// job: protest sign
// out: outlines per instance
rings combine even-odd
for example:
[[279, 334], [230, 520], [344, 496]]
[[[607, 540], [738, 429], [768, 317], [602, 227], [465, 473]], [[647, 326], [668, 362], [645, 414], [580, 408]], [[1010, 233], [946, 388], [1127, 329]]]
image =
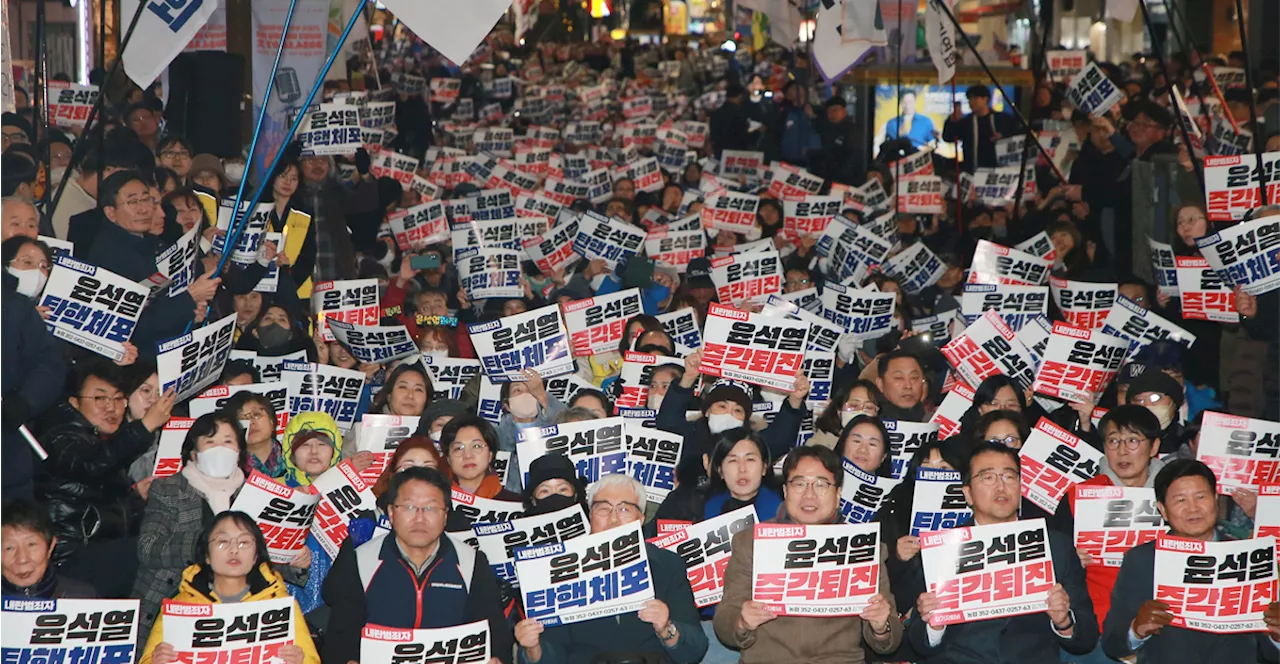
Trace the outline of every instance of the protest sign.
[[1043, 416], [1036, 425], [1021, 449], [1021, 495], [1051, 514], [1055, 512], [1070, 486], [1091, 478], [1098, 474], [1104, 456], [1101, 451], [1086, 443]]
[[370, 167], [370, 173], [375, 177], [390, 177], [406, 187], [410, 185], [418, 168], [419, 159], [389, 150], [382, 150]]
[[693, 590], [695, 602], [699, 608], [718, 604], [724, 596], [724, 573], [732, 552], [732, 539], [739, 531], [756, 526], [757, 518], [753, 506], [748, 505], [666, 533], [659, 529], [659, 537], [650, 541], [654, 545], [680, 555], [684, 562], [689, 582]]
[[840, 506], [840, 514], [845, 523], [856, 524], [871, 523], [890, 491], [901, 481], [890, 477], [882, 477], [866, 471], [860, 468], [847, 458], [842, 458], [843, 472], [844, 476], [841, 489]]
[[1280, 537], [1280, 484], [1261, 484], [1259, 488], [1254, 521], [1255, 526], [1253, 538], [1272, 537]]
[[281, 356], [260, 356], [257, 352], [233, 349], [230, 353], [229, 361], [239, 361], [251, 363], [258, 372], [262, 382], [276, 382], [281, 380], [281, 366], [285, 360], [306, 361], [306, 350], [300, 350]]
[[1272, 602], [1277, 601], [1277, 570], [1274, 537], [1228, 541], [1208, 541], [1190, 540], [1166, 535], [1157, 538], [1155, 549], [1154, 599], [1165, 603], [1173, 617], [1172, 626], [1220, 635], [1253, 632], [1264, 633], [1270, 631], [1262, 616]]
[[306, 537], [320, 496], [312, 493], [307, 487], [288, 487], [257, 471], [253, 470], [231, 504], [231, 510], [247, 513], [256, 522], [267, 544], [271, 561], [280, 564], [287, 564], [306, 548]]
[[434, 664], [461, 664], [469, 662], [487, 663], [491, 660], [492, 646], [487, 619], [450, 627], [427, 629], [399, 629], [370, 624], [365, 624], [361, 632], [360, 655], [362, 661], [408, 664], [412, 662], [430, 662]]
[[676, 356], [683, 357], [702, 347], [702, 338], [695, 312], [689, 308], [655, 316], [675, 343]]
[[468, 255], [457, 259], [457, 269], [461, 286], [465, 289], [470, 300], [480, 300], [496, 298], [521, 298], [524, 294], [522, 279], [523, 275], [520, 265], [522, 257], [519, 251], [483, 247]]
[[218, 380], [230, 353], [236, 317], [233, 312], [222, 319], [196, 329], [191, 332], [175, 338], [159, 342], [157, 346], [156, 366], [162, 393], [172, 390], [176, 391], [176, 402], [180, 402], [200, 392]]
[[658, 367], [669, 365], [677, 367], [683, 373], [684, 363], [681, 358], [630, 351], [626, 351], [623, 356], [623, 363], [618, 379], [621, 390], [616, 400], [616, 406], [625, 408], [644, 407], [647, 403], [653, 374]]
[[451, 237], [443, 203], [439, 201], [428, 201], [407, 209], [397, 210], [388, 215], [388, 221], [397, 244], [401, 251], [424, 251], [429, 245], [449, 241]]
[[430, 355], [422, 355], [422, 361], [430, 373], [434, 392], [433, 399], [459, 399], [467, 383], [481, 372], [481, 364], [479, 360], [444, 357], [437, 357]]
[[1029, 519], [989, 525], [921, 533], [921, 554], [927, 587], [938, 599], [938, 607], [930, 617], [930, 623], [937, 626], [1043, 612], [1048, 608], [1048, 596], [1056, 581], [1048, 540], [1048, 530], [1043, 519]]
[[384, 363], [419, 353], [416, 345], [404, 325], [378, 326], [354, 325], [336, 319], [330, 319], [327, 325], [338, 342], [348, 349], [351, 355], [362, 363]]
[[1179, 293], [1178, 289], [1175, 256], [1171, 245], [1148, 238], [1152, 263], [1152, 269], [1159, 294], [1177, 297]]
[[[305, 112], [306, 117], [297, 134], [297, 139], [302, 146], [302, 156], [351, 155], [363, 146], [360, 115], [358, 107], [341, 103], [321, 103], [313, 106]], [[370, 128], [379, 128], [387, 123], [381, 125], [370, 125]]]
[[389, 101], [371, 102], [359, 107], [359, 119], [361, 127], [370, 128], [386, 128], [394, 125], [395, 117], [395, 102]]
[[976, 398], [972, 388], [965, 384], [957, 382], [951, 390], [947, 392], [941, 404], [929, 421], [939, 426], [937, 437], [944, 440], [959, 433], [961, 426], [961, 419], [973, 404], [974, 399]]
[[706, 235], [701, 229], [685, 231], [672, 231], [661, 227], [647, 234], [645, 242], [645, 254], [656, 261], [660, 266], [673, 267], [682, 271], [686, 269], [690, 261], [704, 255], [706, 250]]
[[39, 306], [51, 310], [45, 317], [45, 324], [55, 337], [92, 351], [113, 360], [121, 360], [125, 355], [124, 343], [128, 342], [147, 302], [147, 289], [121, 276], [100, 267], [77, 260], [69, 256], [59, 256], [55, 262], [39, 301]]
[[[469, 219], [469, 211], [460, 217], [455, 216], [451, 233], [455, 261], [460, 262], [464, 259], [478, 253], [484, 249], [504, 249], [510, 251], [520, 251], [523, 241], [520, 225], [515, 219], [477, 220]], [[446, 213], [451, 208], [446, 202]]]
[[6, 662], [30, 664], [73, 662], [127, 663], [135, 660], [139, 621], [139, 599], [47, 599], [14, 595], [3, 598], [0, 626], [0, 649]]
[[515, 565], [527, 616], [547, 626], [561, 625], [637, 611], [647, 600], [654, 598], [654, 588], [640, 523], [634, 522], [608, 530], [562, 542], [517, 549]]
[[939, 424], [931, 422], [921, 423], [904, 420], [882, 419], [888, 433], [887, 452], [891, 459], [892, 467], [892, 477], [897, 480], [902, 478], [911, 460], [922, 445], [938, 440]]
[[279, 381], [271, 383], [257, 383], [237, 385], [214, 385], [188, 401], [190, 417], [197, 418], [226, 407], [232, 396], [241, 392], [250, 392], [264, 397], [270, 401], [276, 415], [276, 419], [273, 426], [277, 436], [282, 435], [290, 414], [288, 407], [288, 390], [286, 385]]
[[1095, 403], [1118, 371], [1128, 354], [1130, 344], [1127, 340], [1107, 333], [1100, 329], [1086, 330], [1061, 322], [1055, 322], [1044, 356], [1033, 385], [1034, 392], [1078, 404]]
[[[793, 167], [786, 163], [775, 161], [770, 167], [771, 180], [769, 184], [768, 193], [778, 201], [791, 201], [819, 194], [824, 183], [824, 179], [801, 169]], [[840, 199], [839, 195], [828, 198]], [[836, 210], [832, 213], [839, 213], [838, 204]]]
[[962, 334], [943, 347], [942, 352], [959, 375], [968, 385], [980, 385], [985, 378], [1000, 373], [1010, 377], [1023, 389], [1030, 388], [1035, 380], [1029, 352], [995, 311], [987, 311]]
[[195, 261], [200, 238], [201, 228], [198, 224], [162, 252], [156, 259], [156, 265], [159, 273], [170, 280], [168, 293], [171, 298], [186, 292], [195, 278]]
[[1022, 342], [1028, 351], [1033, 367], [1033, 373], [1039, 371], [1052, 331], [1052, 323], [1044, 316], [1036, 316], [1031, 319], [1029, 323], [1016, 333], [1018, 340]]
[[768, 316], [781, 316], [809, 323], [809, 334], [807, 344], [807, 350], [822, 353], [831, 353], [835, 351], [840, 338], [846, 333], [844, 328], [813, 313], [794, 302], [783, 298], [787, 296], [771, 295], [761, 313]]
[[703, 227], [709, 230], [726, 231], [746, 235], [756, 228], [757, 213], [760, 200], [758, 196], [740, 193], [722, 192], [707, 197], [700, 214]]
[[546, 454], [559, 454], [567, 457], [574, 464], [577, 476], [584, 478], [589, 485], [604, 476], [612, 474], [625, 474], [627, 470], [627, 451], [623, 428], [624, 421], [620, 416], [600, 419], [541, 427], [531, 427], [520, 431], [516, 449], [522, 478], [527, 482], [529, 470], [533, 461]]
[[817, 249], [818, 253], [827, 257], [831, 273], [835, 278], [844, 283], [862, 283], [872, 266], [881, 264], [889, 254], [894, 243], [878, 236], [867, 227], [857, 225], [842, 216], [837, 216], [827, 227], [818, 242]]
[[162, 429], [158, 443], [156, 456], [152, 474], [157, 479], [174, 475], [181, 471], [184, 463], [181, 452], [187, 434], [195, 420], [187, 417], [171, 417]]
[[357, 280], [323, 281], [315, 284], [311, 297], [312, 313], [316, 316], [317, 326], [325, 341], [335, 341], [334, 337], [327, 325], [327, 320], [331, 318], [353, 324], [372, 326], [378, 325], [380, 304], [377, 279], [361, 279]]
[[550, 513], [525, 516], [515, 514], [506, 519], [489, 522], [478, 521], [471, 526], [476, 537], [478, 550], [483, 552], [499, 578], [516, 586], [520, 585], [515, 570], [515, 550], [527, 547], [538, 547], [548, 544], [565, 542], [586, 535], [589, 527], [589, 522], [582, 508], [576, 504]]
[[719, 302], [727, 306], [743, 306], [748, 303], [763, 303], [770, 295], [781, 293], [783, 274], [780, 256], [777, 251], [771, 248], [766, 251], [736, 254], [714, 258], [711, 262], [711, 278], [716, 287]]
[[723, 150], [720, 157], [720, 176], [736, 180], [740, 178], [748, 182], [758, 182], [764, 165], [764, 154], [760, 152], [731, 150]]
[[1235, 306], [1235, 295], [1231, 288], [1224, 283], [1218, 272], [1211, 267], [1207, 259], [1202, 257], [1176, 256], [1175, 261], [1178, 287], [1180, 293], [1182, 318], [1228, 323], [1239, 323], [1239, 315]]
[[1062, 312], [1067, 323], [1081, 329], [1096, 329], [1102, 326], [1115, 302], [1118, 288], [1117, 283], [1099, 283], [1067, 280], [1056, 277], [1050, 277], [1050, 290], [1054, 300]]
[[919, 537], [922, 532], [941, 531], [957, 528], [972, 517], [972, 512], [962, 490], [962, 479], [960, 471], [919, 467], [916, 471], [916, 482], [912, 504], [910, 535]]
[[828, 281], [824, 286], [821, 296], [824, 318], [842, 327], [856, 339], [874, 339], [889, 333], [895, 323], [894, 316], [898, 294], [894, 292], [882, 292], [870, 289], [856, 289]]
[[1280, 483], [1280, 422], [1206, 411], [1203, 418], [1196, 458], [1210, 467], [1218, 478], [1217, 489], [1219, 494], [1230, 495], [1240, 488], [1257, 492], [1259, 485]]
[[469, 195], [466, 199], [472, 221], [484, 221], [505, 220], [516, 216], [515, 197], [509, 189], [486, 189]]
[[626, 322], [642, 312], [640, 291], [637, 287], [613, 293], [567, 303], [563, 307], [565, 324], [569, 334], [573, 355], [579, 357], [617, 351], [622, 338]]
[[1263, 153], [1262, 158], [1262, 168], [1258, 169], [1258, 157], [1251, 153], [1227, 156], [1207, 156], [1204, 161], [1205, 196], [1208, 221], [1240, 221], [1248, 211], [1262, 205], [1259, 181], [1263, 183], [1268, 201], [1280, 201], [1280, 151]]
[[898, 160], [889, 162], [887, 166], [895, 180], [917, 176], [930, 176], [934, 175], [933, 160], [933, 151], [931, 148], [917, 151]]
[[579, 220], [579, 231], [573, 242], [573, 250], [589, 260], [603, 259], [610, 270], [614, 269], [620, 261], [638, 253], [643, 246], [646, 236], [644, 230], [620, 221], [615, 221], [589, 211]]
[[1154, 489], [1149, 487], [1097, 486], [1082, 485], [1077, 487], [1074, 511], [1074, 534], [1076, 548], [1092, 556], [1091, 565], [1117, 568], [1121, 566], [1124, 554], [1135, 546], [1152, 541], [1168, 529], [1157, 507]]
[[[230, 262], [242, 266], [249, 266], [257, 262], [262, 242], [268, 229], [273, 208], [272, 203], [260, 203], [250, 214], [248, 211], [249, 201], [242, 201], [239, 216], [243, 221], [244, 226], [231, 253]], [[224, 233], [214, 235], [212, 243], [212, 252], [221, 253], [225, 251], [225, 245], [233, 220], [233, 213], [234, 200], [223, 199], [219, 203], [216, 228]]]
[[483, 323], [468, 325], [473, 345], [481, 360], [484, 373], [495, 382], [524, 381], [524, 369], [534, 369], [545, 378], [573, 371], [574, 361], [569, 351], [569, 340], [557, 305], [549, 306]]
[[1088, 50], [1047, 50], [1045, 56], [1047, 61], [1046, 65], [1049, 69], [1051, 78], [1057, 81], [1068, 83], [1085, 68], [1088, 61]]
[[987, 311], [995, 311], [1012, 331], [1018, 332], [1031, 320], [1038, 316], [1046, 315], [1049, 291], [1045, 286], [1026, 286], [1007, 284], [965, 284], [961, 302], [961, 311], [967, 324], [973, 324]]
[[1125, 97], [1121, 91], [1094, 62], [1089, 62], [1077, 77], [1073, 79], [1066, 91], [1067, 100], [1078, 109], [1094, 117], [1101, 116]]
[[1002, 168], [1007, 167], [1020, 167], [1026, 147], [1026, 135], [1020, 135], [1002, 138], [996, 141], [994, 145], [997, 159], [997, 166]]
[[911, 214], [940, 214], [944, 211], [942, 178], [934, 175], [916, 175], [900, 179], [896, 184], [896, 192], [900, 212]]
[[879, 178], [870, 178], [862, 186], [851, 189], [845, 197], [845, 206], [850, 207], [859, 212], [865, 212], [871, 210], [879, 210], [887, 208], [889, 197]]
[[872, 598], [880, 592], [879, 582], [881, 574], [879, 524], [858, 524], [806, 525], [769, 523], [754, 525], [754, 551], [752, 571], [752, 601], [765, 603], [774, 615], [830, 617], [860, 614]]
[[1165, 339], [1172, 339], [1190, 349], [1196, 340], [1196, 336], [1160, 315], [1135, 303], [1124, 296], [1118, 296], [1116, 304], [1112, 308], [1101, 329], [1105, 333], [1126, 339], [1129, 343], [1128, 357], [1132, 357], [1152, 342]]
[[1280, 215], [1273, 215], [1236, 224], [1207, 236], [1195, 240], [1203, 256], [1227, 286], [1239, 286], [1244, 293], [1255, 296], [1280, 288]]
[[1016, 200], [1019, 182], [1025, 183], [1025, 177], [1017, 166], [996, 168], [982, 167], [976, 169], [972, 177], [972, 197], [977, 199], [981, 204], [992, 207], [1002, 207], [1007, 203]]
[[461, 79], [435, 77], [430, 80], [429, 84], [430, 94], [429, 101], [436, 103], [442, 103], [446, 104], [454, 102], [459, 98], [461, 91]]
[[369, 451], [373, 454], [374, 460], [371, 466], [359, 474], [360, 478], [370, 486], [374, 484], [389, 464], [396, 450], [404, 439], [414, 435], [419, 423], [419, 417], [378, 414], [364, 414], [356, 429], [356, 449], [361, 452]]
[[48, 91], [46, 100], [49, 123], [59, 127], [84, 127], [99, 95], [99, 87], [95, 85], [80, 85], [69, 81], [46, 81]]
[[1013, 248], [1044, 259], [1051, 262], [1055, 261], [1056, 257], [1056, 250], [1051, 240], [1045, 231], [1041, 231], [1021, 243], [1016, 244]]
[[536, 237], [523, 240], [523, 251], [536, 264], [543, 274], [547, 275], [566, 270], [583, 257], [574, 251], [574, 241], [579, 231], [579, 220], [575, 218], [554, 226], [545, 233]]
[[627, 473], [645, 486], [646, 500], [653, 504], [660, 504], [675, 487], [676, 471], [684, 443], [684, 436], [642, 426], [640, 420], [626, 420], [624, 426], [627, 452]]
[[354, 424], [355, 417], [366, 378], [362, 371], [302, 361], [285, 361], [282, 366], [281, 376], [283, 382], [289, 386], [289, 409], [291, 413], [324, 412], [331, 415], [341, 430], [350, 430]]
[[278, 652], [283, 646], [296, 644], [297, 629], [306, 629], [302, 616], [297, 615], [297, 602], [292, 596], [252, 601], [200, 604], [164, 600], [162, 611], [164, 638], [176, 653], [175, 662], [242, 662], [251, 663], [283, 661]]
[[348, 459], [338, 463], [313, 480], [311, 487], [318, 500], [310, 530], [330, 558], [336, 557], [341, 546], [348, 536], [348, 523], [358, 512], [377, 512], [377, 503], [372, 491], [372, 482], [366, 482]]
[[795, 378], [802, 366], [807, 338], [808, 325], [803, 322], [751, 313], [711, 303], [708, 310], [705, 328], [704, 353], [700, 369], [704, 375], [727, 378], [788, 391], [794, 388]]
[[936, 283], [946, 271], [946, 265], [922, 242], [918, 242], [892, 257], [881, 267], [885, 274], [899, 280], [903, 288], [910, 294], [917, 294], [924, 289]]
[[825, 196], [805, 195], [801, 200], [784, 200], [782, 204], [784, 215], [784, 228], [794, 234], [806, 236], [820, 236], [834, 217], [840, 213], [843, 203], [843, 197], [836, 195]]
[[979, 240], [970, 268], [968, 283], [975, 284], [1006, 284], [1035, 286], [1044, 285], [1049, 276], [1052, 263], [1034, 255], [985, 240]]
[[565, 207], [559, 203], [536, 193], [522, 193], [516, 196], [515, 211], [517, 217], [529, 217], [544, 220], [548, 228], [555, 225], [555, 221]]

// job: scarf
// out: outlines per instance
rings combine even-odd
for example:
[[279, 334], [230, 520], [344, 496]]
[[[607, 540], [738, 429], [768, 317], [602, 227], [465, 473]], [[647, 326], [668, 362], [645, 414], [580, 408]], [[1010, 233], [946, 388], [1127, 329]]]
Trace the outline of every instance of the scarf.
[[229, 509], [234, 495], [244, 483], [246, 474], [238, 467], [229, 477], [221, 479], [209, 477], [200, 472], [196, 464], [185, 464], [181, 472], [184, 477], [195, 490], [201, 494], [209, 505], [214, 515], [219, 514]]
[[[488, 473], [481, 482], [474, 494], [476, 496], [491, 499], [495, 498], [504, 488], [498, 475], [494, 473]], [[466, 492], [456, 480], [453, 485], [461, 491]]]

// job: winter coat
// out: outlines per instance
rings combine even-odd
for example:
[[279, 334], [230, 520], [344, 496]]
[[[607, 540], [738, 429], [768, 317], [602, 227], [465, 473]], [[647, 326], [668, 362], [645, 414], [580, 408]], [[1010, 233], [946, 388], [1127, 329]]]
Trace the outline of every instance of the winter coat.
[[16, 291], [17, 279], [4, 271], [0, 318], [3, 333], [0, 339], [0, 381], [2, 385], [4, 422], [0, 440], [0, 468], [3, 501], [21, 497], [32, 498], [34, 493], [33, 475], [35, 470], [31, 448], [18, 429], [19, 425], [37, 418], [54, 405], [62, 395], [66, 370], [59, 343], [50, 333], [31, 300]]

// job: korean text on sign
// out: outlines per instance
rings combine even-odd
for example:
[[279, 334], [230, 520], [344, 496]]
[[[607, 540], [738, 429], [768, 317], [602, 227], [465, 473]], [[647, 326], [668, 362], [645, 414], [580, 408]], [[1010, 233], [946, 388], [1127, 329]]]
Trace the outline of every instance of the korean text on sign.
[[844, 474], [840, 502], [840, 513], [844, 522], [854, 524], [868, 523], [872, 521], [890, 492], [900, 481], [889, 477], [881, 477], [865, 471], [858, 467], [846, 457], [842, 461]]
[[330, 330], [338, 342], [345, 346], [353, 357], [362, 363], [384, 363], [419, 353], [416, 345], [404, 325], [382, 326], [370, 326], [351, 324], [335, 319], [328, 320]]
[[1273, 202], [1280, 200], [1280, 152], [1269, 152], [1262, 155], [1262, 169], [1258, 168], [1257, 156], [1251, 153], [1229, 156], [1210, 156], [1205, 158], [1204, 170], [1207, 216], [1210, 221], [1236, 221], [1242, 219], [1246, 212], [1261, 205], [1259, 181], [1263, 183], [1268, 201]]
[[377, 507], [370, 483], [365, 483], [349, 460], [339, 463], [322, 474], [313, 481], [312, 487], [318, 498], [311, 530], [330, 557], [336, 557], [340, 546], [348, 536], [348, 523], [355, 514], [362, 511], [375, 511]]
[[985, 378], [1001, 373], [1011, 378], [1023, 389], [1030, 388], [1034, 381], [1034, 372], [1029, 351], [995, 311], [986, 311], [981, 318], [943, 348], [942, 352], [961, 379], [968, 385], [980, 385]]
[[468, 329], [477, 354], [481, 360], [484, 373], [494, 382], [524, 381], [524, 369], [534, 369], [544, 378], [572, 372], [574, 368], [574, 360], [569, 351], [569, 340], [557, 305], [550, 306], [488, 322], [470, 325]]
[[316, 315], [318, 326], [326, 342], [335, 340], [327, 325], [327, 319], [332, 318], [358, 325], [373, 326], [378, 324], [380, 302], [376, 278], [357, 280], [323, 281], [316, 284], [311, 297], [312, 312]]
[[1239, 489], [1258, 490], [1259, 485], [1280, 483], [1280, 422], [1230, 415], [1208, 411], [1203, 416], [1197, 458], [1215, 471], [1218, 493], [1228, 495]]
[[1051, 334], [1033, 389], [1036, 393], [1058, 398], [1074, 403], [1086, 403], [1096, 401], [1118, 371], [1129, 351], [1129, 341], [1098, 329], [1082, 329], [1057, 321], [1053, 326]]
[[446, 664], [487, 663], [491, 656], [491, 645], [488, 620], [482, 620], [451, 627], [431, 629], [404, 629], [385, 627], [377, 625], [365, 625], [362, 631], [360, 650], [361, 661], [406, 664]]
[[760, 315], [712, 304], [708, 310], [701, 370], [706, 375], [741, 380], [754, 384], [786, 390], [794, 389], [795, 375], [802, 367], [806, 345], [808, 325], [803, 322]]
[[921, 533], [921, 554], [928, 590], [936, 595], [939, 607], [930, 618], [930, 623], [938, 626], [1047, 611], [1048, 596], [1056, 582], [1048, 541], [1048, 530], [1043, 519], [1030, 519], [990, 525]]
[[289, 405], [291, 413], [324, 412], [330, 415], [341, 429], [350, 430], [354, 425], [356, 413], [366, 377], [361, 371], [307, 362], [286, 361], [282, 366], [282, 379], [289, 387]]
[[1204, 257], [1227, 285], [1240, 286], [1245, 293], [1256, 296], [1280, 288], [1280, 215], [1272, 215], [1234, 225], [1196, 241]]
[[569, 332], [573, 354], [578, 357], [616, 351], [622, 338], [625, 323], [636, 315], [642, 313], [640, 293], [638, 287], [614, 293], [566, 303], [563, 308], [566, 326]]
[[478, 521], [472, 525], [479, 551], [483, 552], [498, 577], [516, 586], [520, 586], [515, 569], [515, 553], [518, 549], [565, 542], [586, 535], [589, 523], [582, 508], [576, 504], [550, 513], [525, 516], [516, 513], [507, 519], [487, 523]]
[[44, 599], [13, 596], [4, 598], [1, 613], [3, 626], [0, 647], [5, 662], [40, 663], [69, 662], [133, 663], [138, 635], [139, 600], [133, 599]]
[[798, 615], [828, 617], [860, 614], [878, 592], [881, 574], [879, 526], [874, 524], [805, 525], [768, 523], [754, 526], [754, 556], [752, 574], [752, 600], [765, 603], [775, 615]]
[[947, 530], [955, 528], [971, 518], [972, 513], [962, 490], [960, 471], [919, 467], [916, 472], [916, 484], [910, 530], [911, 536], [919, 536], [923, 532]]
[[304, 487], [288, 487], [257, 471], [252, 471], [230, 509], [246, 513], [254, 519], [266, 540], [271, 560], [275, 563], [286, 564], [292, 561], [296, 555], [306, 547], [306, 537], [320, 496], [310, 492]]
[[234, 312], [220, 320], [173, 339], [157, 343], [157, 370], [162, 393], [173, 389], [176, 393], [176, 400], [181, 401], [200, 393], [220, 377], [230, 353], [233, 340], [235, 316]]
[[756, 526], [757, 518], [753, 506], [748, 505], [679, 529], [669, 534], [663, 534], [651, 541], [654, 545], [680, 555], [684, 562], [689, 582], [693, 590], [695, 602], [700, 608], [719, 603], [723, 597], [724, 589], [725, 571], [732, 552], [732, 539], [738, 532]]
[[164, 639], [175, 647], [178, 662], [262, 662], [281, 661], [279, 650], [284, 646], [294, 644], [300, 618], [295, 600], [291, 596], [248, 602], [208, 604], [181, 603], [166, 599], [162, 611]]
[[654, 598], [653, 582], [640, 522], [633, 523], [565, 542], [523, 548], [516, 551], [516, 567], [527, 616], [549, 626], [565, 624], [637, 611], [647, 600]]
[[1120, 568], [1125, 553], [1135, 546], [1152, 541], [1168, 530], [1156, 504], [1154, 489], [1146, 487], [1102, 486], [1081, 485], [1075, 488], [1076, 496], [1074, 515], [1076, 547], [1092, 556], [1092, 565]]
[[517, 456], [520, 462], [522, 477], [527, 481], [531, 463], [542, 455], [559, 454], [568, 457], [574, 464], [578, 476], [585, 478], [588, 483], [597, 481], [605, 475], [627, 473], [627, 462], [626, 439], [624, 435], [624, 419], [619, 416], [580, 422], [574, 422], [544, 427], [532, 427], [521, 430], [517, 444]]
[[413, 435], [417, 429], [420, 418], [415, 416], [404, 416], [380, 414], [365, 414], [360, 421], [356, 440], [359, 452], [368, 451], [374, 455], [374, 463], [359, 476], [369, 485], [374, 484], [390, 462], [391, 458], [402, 441]]
[[1277, 601], [1277, 576], [1275, 537], [1266, 537], [1235, 541], [1209, 542], [1162, 536], [1156, 542], [1154, 599], [1165, 602], [1173, 617], [1172, 625], [1193, 630], [1218, 633], [1266, 632], [1268, 628], [1263, 620], [1263, 613], [1271, 602]]
[[627, 420], [625, 426], [626, 446], [628, 451], [627, 466], [627, 473], [642, 483], [645, 487], [646, 499], [654, 504], [660, 504], [675, 487], [677, 465], [681, 456], [684, 440], [683, 436], [670, 433], [653, 428], [644, 427], [639, 420]]
[[44, 321], [54, 336], [114, 360], [122, 359], [125, 354], [123, 344], [129, 341], [147, 300], [147, 290], [142, 286], [102, 268], [76, 260], [68, 256], [58, 256], [38, 305], [50, 310]]
[[1104, 454], [1042, 416], [1021, 449], [1021, 495], [1050, 513], [1054, 512], [1071, 485], [1089, 479], [1098, 474]]

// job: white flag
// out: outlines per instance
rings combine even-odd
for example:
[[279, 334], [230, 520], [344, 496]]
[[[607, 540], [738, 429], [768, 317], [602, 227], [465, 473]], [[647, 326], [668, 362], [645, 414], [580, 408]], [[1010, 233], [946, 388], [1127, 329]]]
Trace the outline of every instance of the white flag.
[[460, 11], [457, 3], [452, 0], [390, 0], [382, 3], [397, 17], [409, 27], [415, 34], [456, 64], [465, 62], [490, 31], [498, 20], [512, 4], [510, 0], [472, 0], [467, 3], [466, 11]]
[[[143, 11], [129, 40], [123, 55], [124, 72], [140, 87], [146, 89], [165, 70], [176, 56], [181, 53], [192, 39], [204, 26], [217, 8], [217, 0], [187, 0], [183, 2], [150, 2]], [[126, 30], [138, 8], [138, 0], [123, 0], [121, 7], [122, 24]]]
[[929, 0], [926, 12], [926, 38], [931, 58], [938, 73], [940, 84], [946, 84], [955, 76], [955, 66], [959, 56], [954, 30], [954, 25], [945, 13], [943, 6], [945, 2], [946, 11], [952, 10], [953, 0]]

